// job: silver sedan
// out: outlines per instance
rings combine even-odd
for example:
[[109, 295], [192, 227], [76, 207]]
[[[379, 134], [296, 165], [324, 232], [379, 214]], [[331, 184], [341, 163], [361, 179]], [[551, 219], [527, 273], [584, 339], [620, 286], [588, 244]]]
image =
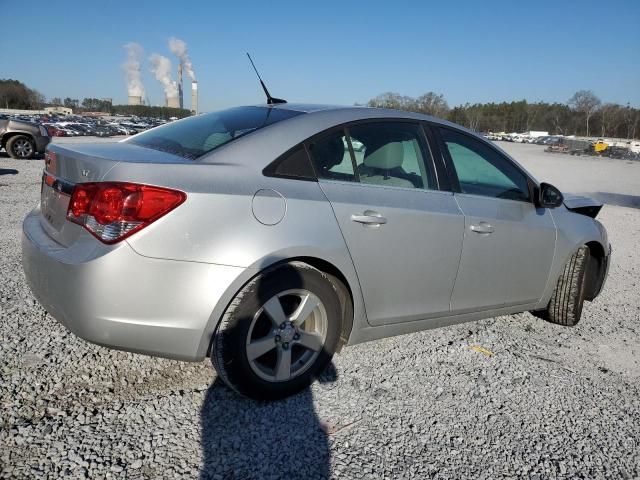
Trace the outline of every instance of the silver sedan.
[[23, 266], [33, 293], [49, 313], [78, 336], [107, 347], [191, 361], [210, 357], [222, 380], [241, 394], [260, 399], [282, 398], [307, 387], [344, 345], [494, 316], [529, 311], [551, 322], [571, 326], [579, 321], [584, 300], [593, 300], [604, 286], [611, 250], [604, 227], [594, 218], [602, 205], [585, 198], [564, 196], [554, 186], [539, 182], [500, 148], [460, 126], [418, 114], [378, 109], [281, 104], [235, 108], [176, 121], [113, 144], [51, 145], [46, 153], [40, 204], [23, 220]]

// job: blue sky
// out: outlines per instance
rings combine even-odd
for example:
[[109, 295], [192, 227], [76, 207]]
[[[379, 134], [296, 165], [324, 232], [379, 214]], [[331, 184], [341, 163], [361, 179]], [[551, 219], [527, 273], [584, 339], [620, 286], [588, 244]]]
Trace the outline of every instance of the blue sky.
[[201, 110], [210, 111], [234, 105], [260, 103], [264, 98], [244, 53], [250, 51], [272, 94], [290, 101], [342, 104], [362, 103], [387, 90], [415, 97], [429, 90], [444, 94], [451, 106], [467, 102], [506, 101], [521, 99], [565, 102], [577, 89], [592, 89], [603, 101], [640, 106], [640, 0], [616, 1], [453, 1], [443, 2], [365, 1], [279, 2], [99, 1], [20, 2], [0, 0], [3, 20], [0, 38], [0, 78], [16, 78], [49, 97], [112, 97], [115, 103], [127, 102], [122, 64], [126, 58], [122, 45], [133, 40], [144, 48], [143, 79], [151, 104], [163, 103], [162, 89], [149, 70], [148, 56], [156, 52], [175, 60], [166, 43], [171, 35], [186, 40], [199, 82]]

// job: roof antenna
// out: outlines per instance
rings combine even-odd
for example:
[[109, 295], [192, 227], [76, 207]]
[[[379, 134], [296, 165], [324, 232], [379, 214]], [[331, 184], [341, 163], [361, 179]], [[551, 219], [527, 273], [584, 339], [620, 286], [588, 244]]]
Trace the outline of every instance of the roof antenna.
[[272, 97], [269, 92], [266, 86], [260, 76], [251, 57], [247, 51], [247, 55], [255, 72], [259, 79], [261, 85], [267, 98], [267, 104], [283, 104], [288, 102], [282, 99]]

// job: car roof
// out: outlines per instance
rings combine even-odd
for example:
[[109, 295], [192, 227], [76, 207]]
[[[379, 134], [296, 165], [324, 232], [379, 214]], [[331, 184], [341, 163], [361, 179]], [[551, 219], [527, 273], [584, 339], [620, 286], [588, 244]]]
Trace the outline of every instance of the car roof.
[[321, 112], [331, 112], [338, 117], [348, 117], [352, 115], [357, 119], [362, 119], [364, 114], [370, 118], [387, 118], [391, 117], [400, 118], [428, 120], [441, 123], [449, 123], [444, 120], [418, 113], [392, 109], [371, 107], [355, 105], [351, 106], [324, 104], [290, 103], [282, 103], [269, 105], [267, 104], [255, 105], [261, 107], [288, 110], [311, 114]]
[[328, 129], [355, 121], [375, 119], [400, 119], [429, 121], [440, 124], [452, 124], [444, 120], [417, 113], [397, 110], [356, 106], [318, 105], [309, 104], [288, 103], [270, 105], [264, 104], [252, 106], [257, 107], [294, 111], [302, 113], [290, 118], [276, 122], [226, 144], [205, 155], [198, 160], [204, 163], [226, 161], [227, 155], [230, 163], [237, 163], [241, 158], [250, 158], [256, 156], [251, 154], [247, 157], [245, 152], [260, 152], [267, 157], [275, 158], [296, 145], [317, 134]]
[[[272, 104], [262, 104], [253, 106], [302, 112], [302, 114], [269, 125], [239, 139], [224, 145], [201, 157], [199, 161], [205, 163], [215, 163], [220, 162], [234, 164], [240, 162], [256, 166], [252, 160], [257, 153], [266, 158], [274, 159], [312, 136], [334, 127], [356, 121], [375, 119], [384, 119], [425, 121], [444, 126], [448, 126], [467, 133], [487, 144], [487, 140], [476, 132], [443, 119], [418, 113], [391, 109], [369, 107], [295, 103]], [[537, 182], [536, 178], [494, 142], [492, 147], [511, 160]], [[265, 168], [266, 163], [259, 168]]]

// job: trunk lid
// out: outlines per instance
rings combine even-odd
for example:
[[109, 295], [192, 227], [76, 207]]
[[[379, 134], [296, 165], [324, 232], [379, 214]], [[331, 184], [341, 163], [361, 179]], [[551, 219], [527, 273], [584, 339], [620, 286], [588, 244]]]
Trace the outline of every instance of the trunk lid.
[[171, 164], [176, 163], [192, 163], [176, 155], [140, 147], [132, 144], [118, 143], [71, 144], [67, 145], [53, 144], [48, 147], [45, 157], [45, 168], [43, 172], [41, 190], [41, 224], [50, 237], [63, 246], [70, 246], [82, 232], [82, 227], [66, 220], [68, 206], [75, 184], [101, 181], [112, 168], [121, 163]]

